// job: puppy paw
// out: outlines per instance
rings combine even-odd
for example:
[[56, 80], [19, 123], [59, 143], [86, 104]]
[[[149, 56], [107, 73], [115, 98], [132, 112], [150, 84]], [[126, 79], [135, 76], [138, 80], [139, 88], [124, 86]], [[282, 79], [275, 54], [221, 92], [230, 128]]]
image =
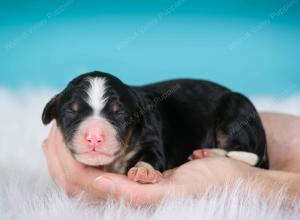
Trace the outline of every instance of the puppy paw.
[[140, 167], [132, 167], [128, 172], [128, 178], [136, 182], [142, 183], [145, 184], [151, 184], [159, 182], [162, 178], [162, 174], [158, 171], [150, 168]]
[[225, 156], [227, 152], [225, 150], [216, 148], [212, 148], [214, 149], [199, 149], [194, 151], [188, 158], [189, 161], [198, 159], [202, 159], [208, 157], [221, 156]]

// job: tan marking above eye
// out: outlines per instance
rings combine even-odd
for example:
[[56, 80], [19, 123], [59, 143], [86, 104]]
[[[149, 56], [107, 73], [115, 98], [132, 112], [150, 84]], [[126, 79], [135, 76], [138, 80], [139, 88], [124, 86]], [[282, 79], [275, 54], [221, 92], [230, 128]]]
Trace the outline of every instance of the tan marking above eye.
[[112, 111], [115, 113], [119, 111], [120, 110], [120, 106], [116, 103], [115, 102], [112, 106]]
[[73, 111], [77, 112], [79, 109], [79, 103], [78, 102], [74, 102], [71, 107]]

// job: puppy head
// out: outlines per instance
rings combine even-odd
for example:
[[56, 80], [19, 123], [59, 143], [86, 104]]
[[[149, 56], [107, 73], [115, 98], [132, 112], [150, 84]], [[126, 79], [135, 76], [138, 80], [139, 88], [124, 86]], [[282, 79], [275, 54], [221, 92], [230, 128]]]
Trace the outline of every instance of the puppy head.
[[50, 100], [44, 109], [42, 116], [42, 120], [44, 124], [50, 123], [52, 119], [56, 119], [58, 127], [61, 129], [67, 146], [77, 160], [85, 164], [93, 166], [98, 166], [107, 165], [113, 162], [121, 153], [125, 151], [128, 144], [129, 135], [131, 135], [131, 128], [126, 123], [137, 107], [135, 102], [134, 95], [129, 87], [112, 75], [100, 72], [92, 72], [78, 77], [71, 81], [63, 91]]

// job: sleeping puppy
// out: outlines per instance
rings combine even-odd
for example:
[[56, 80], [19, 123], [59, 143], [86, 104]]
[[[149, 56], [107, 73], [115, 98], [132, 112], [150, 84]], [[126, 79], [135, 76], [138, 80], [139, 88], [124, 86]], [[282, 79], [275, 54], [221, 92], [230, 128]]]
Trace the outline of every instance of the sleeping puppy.
[[67, 146], [74, 157], [83, 164], [94, 166], [109, 172], [127, 173], [129, 178], [140, 183], [156, 183], [161, 177], [161, 172], [178, 166], [190, 160], [216, 155], [227, 156], [260, 167], [267, 168], [266, 145], [265, 133], [257, 112], [249, 100], [242, 95], [214, 83], [202, 80], [182, 79], [166, 81], [142, 86], [128, 86], [114, 76], [103, 72], [91, 72], [80, 76], [72, 80], [64, 90], [49, 101], [43, 111], [42, 120], [44, 124], [50, 123], [52, 119], [56, 119]]

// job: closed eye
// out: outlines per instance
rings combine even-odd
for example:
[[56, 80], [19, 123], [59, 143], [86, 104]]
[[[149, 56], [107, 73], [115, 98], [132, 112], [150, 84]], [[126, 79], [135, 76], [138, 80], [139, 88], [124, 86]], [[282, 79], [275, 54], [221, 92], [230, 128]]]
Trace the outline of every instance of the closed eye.
[[68, 109], [67, 109], [63, 112], [66, 114], [72, 116], [76, 114], [77, 112], [70, 108]]
[[64, 113], [69, 116], [73, 117], [78, 113], [79, 113], [80, 108], [79, 107], [79, 103], [77, 102], [73, 102], [64, 109]]

